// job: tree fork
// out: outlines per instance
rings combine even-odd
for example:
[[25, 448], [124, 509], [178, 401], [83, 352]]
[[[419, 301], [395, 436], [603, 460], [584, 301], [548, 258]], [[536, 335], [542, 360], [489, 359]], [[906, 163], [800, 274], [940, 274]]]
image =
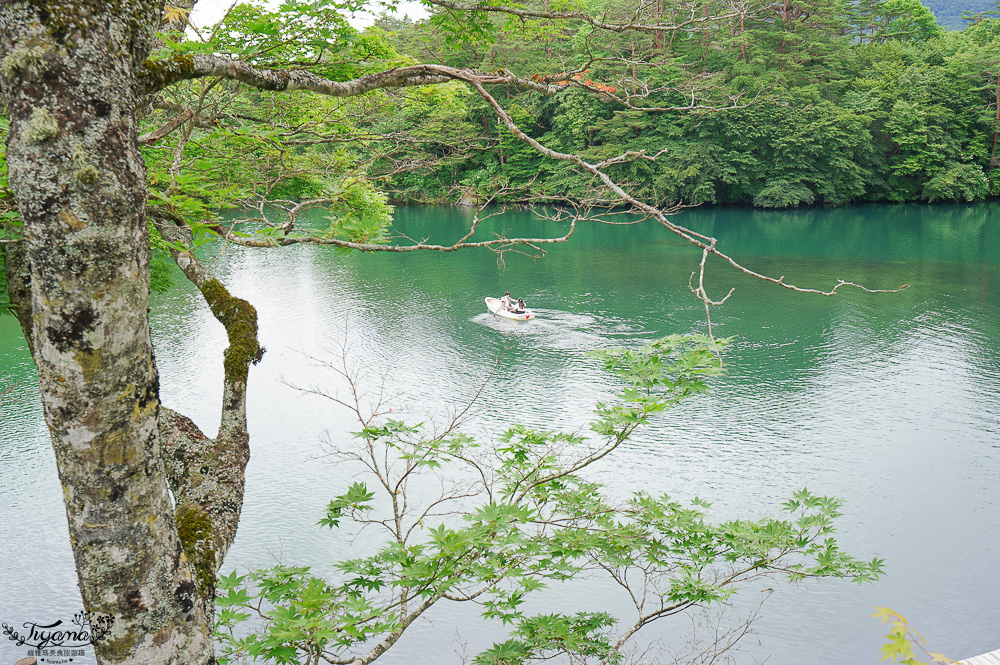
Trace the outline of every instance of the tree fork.
[[246, 467], [250, 454], [246, 414], [246, 394], [249, 366], [259, 362], [264, 352], [257, 339], [257, 312], [247, 301], [234, 297], [201, 263], [188, 248], [192, 242], [191, 231], [182, 218], [161, 208], [151, 211], [150, 218], [170, 246], [171, 255], [184, 274], [202, 293], [213, 314], [226, 329], [230, 345], [224, 352], [223, 400], [219, 430], [215, 439], [208, 438], [188, 417], [163, 407], [158, 423], [167, 478], [177, 503], [176, 521], [181, 540], [189, 557], [193, 558], [202, 594], [209, 608], [213, 609], [215, 577], [236, 534], [244, 496]]

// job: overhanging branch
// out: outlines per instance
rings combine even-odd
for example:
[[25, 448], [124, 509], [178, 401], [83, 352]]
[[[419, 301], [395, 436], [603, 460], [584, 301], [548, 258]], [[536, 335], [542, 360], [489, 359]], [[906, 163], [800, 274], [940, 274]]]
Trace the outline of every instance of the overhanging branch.
[[275, 70], [258, 68], [247, 63], [216, 55], [196, 55], [178, 54], [166, 59], [146, 62], [141, 79], [144, 94], [153, 94], [179, 81], [210, 77], [235, 80], [259, 89], [279, 91], [303, 90], [334, 97], [351, 97], [375, 90], [438, 84], [453, 80], [476, 81], [483, 85], [511, 85], [548, 95], [557, 94], [559, 86], [545, 84], [519, 77], [506, 70], [498, 70], [492, 73], [458, 69], [442, 65], [424, 64], [387, 70], [346, 81], [333, 81], [304, 70]]

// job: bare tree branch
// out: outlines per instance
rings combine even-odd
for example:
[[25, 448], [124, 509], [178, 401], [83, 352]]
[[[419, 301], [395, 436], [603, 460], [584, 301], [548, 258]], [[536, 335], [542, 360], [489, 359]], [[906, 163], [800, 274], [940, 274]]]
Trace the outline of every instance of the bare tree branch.
[[[652, 218], [669, 231], [706, 252], [721, 258], [739, 271], [752, 277], [775, 284], [793, 291], [831, 296], [844, 286], [854, 287], [870, 293], [884, 293], [897, 292], [909, 288], [908, 283], [894, 289], [870, 289], [862, 285], [838, 279], [837, 284], [828, 290], [801, 287], [785, 282], [783, 276], [776, 278], [753, 271], [716, 248], [717, 240], [672, 222], [667, 216], [680, 208], [661, 209], [646, 203], [626, 191], [601, 168], [607, 161], [596, 164], [588, 163], [576, 154], [558, 152], [547, 147], [521, 130], [507, 112], [479, 82], [473, 79], [465, 79], [496, 112], [510, 132], [542, 154], [556, 160], [569, 162], [594, 176], [619, 197], [621, 203], [627, 203], [637, 211]], [[620, 158], [612, 158], [613, 163]]]

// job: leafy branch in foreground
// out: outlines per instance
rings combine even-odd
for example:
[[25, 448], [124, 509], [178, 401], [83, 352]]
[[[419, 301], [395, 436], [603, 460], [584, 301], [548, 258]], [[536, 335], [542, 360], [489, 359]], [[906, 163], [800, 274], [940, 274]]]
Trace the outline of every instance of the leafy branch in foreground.
[[[357, 482], [331, 501], [320, 524], [337, 529], [347, 522], [384, 531], [385, 543], [374, 553], [335, 564], [336, 578], [328, 581], [303, 567], [286, 566], [219, 578], [218, 633], [225, 663], [248, 657], [276, 662], [368, 664], [389, 650], [415, 620], [442, 600], [478, 604], [481, 615], [513, 626], [508, 638], [475, 657], [475, 664], [524, 663], [553, 658], [606, 664], [630, 662], [631, 644], [641, 629], [659, 620], [695, 609], [725, 604], [741, 585], [762, 578], [834, 577], [873, 582], [881, 573], [882, 561], [862, 562], [840, 550], [832, 536], [841, 502], [802, 490], [784, 505], [788, 517], [709, 522], [704, 501], [681, 502], [664, 495], [639, 490], [623, 501], [583, 473], [615, 450], [654, 414], [706, 389], [706, 379], [721, 374], [720, 350], [727, 342], [693, 335], [668, 337], [637, 350], [600, 351], [595, 354], [624, 385], [615, 403], [599, 403], [589, 436], [513, 426], [493, 444], [481, 444], [458, 429], [463, 415], [454, 416], [439, 434], [425, 434], [425, 427], [390, 419], [380, 396], [365, 408], [368, 398], [358, 392], [359, 373], [334, 367], [352, 386], [351, 397], [311, 390], [353, 410], [362, 425], [353, 445], [333, 447], [332, 455], [364, 467], [366, 482]], [[632, 603], [628, 616], [611, 616], [603, 606], [571, 614], [530, 614], [522, 608], [526, 599], [556, 581], [603, 578], [612, 581]], [[746, 634], [750, 618], [734, 629], [713, 634], [713, 653], [724, 653]], [[259, 616], [259, 628], [247, 635], [237, 624]]]
[[[886, 643], [880, 647], [882, 655], [880, 660], [909, 665], [955, 664], [954, 660], [942, 654], [929, 651], [923, 637], [911, 627], [907, 619], [890, 608], [878, 607], [872, 616], [881, 619], [883, 624], [890, 623], [890, 629], [886, 636]], [[926, 661], [918, 657], [917, 649], [930, 659]]]

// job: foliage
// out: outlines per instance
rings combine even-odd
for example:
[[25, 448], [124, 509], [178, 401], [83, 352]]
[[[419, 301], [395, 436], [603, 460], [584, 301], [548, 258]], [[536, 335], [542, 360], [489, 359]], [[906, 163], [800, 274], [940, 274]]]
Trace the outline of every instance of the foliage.
[[[386, 242], [393, 209], [365, 166], [378, 156], [365, 153], [367, 135], [377, 139], [396, 118], [383, 108], [397, 109], [401, 102], [384, 93], [343, 101], [310, 93], [279, 95], [215, 81], [193, 81], [164, 91], [154, 105], [156, 112], [144, 119], [150, 133], [167, 128], [165, 135], [143, 146], [150, 178], [151, 205], [183, 218], [193, 230], [195, 247], [227, 233], [277, 242], [294, 235], [305, 234], [364, 243]], [[372, 69], [384, 70], [410, 61], [397, 55], [377, 28], [359, 34], [344, 18], [353, 5], [286, 1], [275, 9], [246, 3], [234, 6], [221, 24], [203, 32], [201, 42], [178, 42], [165, 38], [157, 59], [192, 52], [221, 53], [257, 66], [305, 69], [334, 81], [355, 78]], [[275, 218], [302, 199], [315, 200], [330, 212], [321, 229], [312, 224], [302, 230]], [[464, 89], [446, 86], [420, 92], [440, 96], [466, 94]], [[170, 119], [183, 110], [194, 119], [181, 125], [171, 125]], [[249, 218], [234, 211], [249, 205], [261, 212]], [[443, 98], [435, 107], [447, 108], [452, 100]], [[444, 121], [430, 132], [450, 126]]]
[[977, 165], [948, 162], [926, 184], [923, 191], [923, 197], [931, 202], [939, 200], [952, 201], [971, 201], [983, 199], [989, 190], [989, 182], [982, 169]]
[[333, 63], [339, 64], [357, 33], [348, 23], [340, 8], [335, 5], [321, 7], [314, 3], [286, 0], [275, 12], [254, 4], [244, 3], [235, 5], [214, 35], [214, 45], [217, 51], [263, 66], [285, 65], [290, 62], [311, 63], [327, 59], [332, 63], [324, 68], [324, 74], [332, 77], [337, 74], [351, 76], [346, 69], [336, 67]]
[[172, 260], [169, 254], [168, 245], [154, 226], [150, 225], [151, 256], [150, 261], [150, 290], [154, 293], [166, 293], [174, 282], [171, 277], [172, 269]]
[[[883, 661], [887, 660], [893, 663], [901, 663], [905, 665], [929, 665], [933, 663], [954, 664], [955, 661], [942, 654], [928, 651], [923, 637], [910, 626], [906, 618], [889, 608], [879, 607], [873, 617], [880, 618], [883, 624], [890, 623], [890, 629], [886, 637], [886, 643], [880, 647]], [[917, 653], [917, 649], [930, 659], [923, 661]]]
[[[442, 53], [447, 64], [491, 70], [499, 64], [540, 80], [590, 80], [589, 89], [572, 86], [551, 100], [511, 90], [501, 102], [526, 133], [550, 147], [597, 161], [635, 150], [657, 155], [655, 162], [631, 161], [608, 170], [659, 203], [737, 203], [768, 207], [873, 200], [981, 200], [998, 189], [988, 146], [995, 125], [983, 112], [993, 113], [998, 102], [989, 96], [998, 86], [994, 75], [992, 87], [971, 61], [989, 63], [991, 55], [973, 55], [974, 48], [997, 48], [998, 36], [983, 31], [945, 35], [935, 22], [932, 12], [915, 0], [875, 0], [853, 3], [796, 3], [768, 18], [734, 25], [709, 24], [704, 31], [677, 32], [665, 43], [644, 44], [607, 34], [592, 42], [589, 31], [567, 20], [559, 30], [544, 21], [524, 25], [485, 15], [455, 18], [439, 12], [430, 21], [394, 23], [389, 38], [397, 48], [413, 54]], [[454, 108], [452, 123], [481, 124], [480, 137], [498, 137], [483, 153], [452, 151], [446, 165], [390, 175], [387, 185], [402, 199], [455, 201], [455, 190], [475, 189], [482, 200], [505, 186], [576, 198], [592, 194], [593, 182], [565, 165], [553, 165], [500, 128], [474, 104]], [[685, 104], [683, 80], [695, 72], [701, 78], [697, 92], [703, 105], [734, 108], [715, 113], [652, 113], [623, 108], [600, 90], [639, 95], [639, 106]], [[585, 73], [565, 74], [567, 66], [602, 58]], [[456, 19], [491, 35], [467, 32], [458, 41]], [[631, 64], [639, 56], [646, 69], [638, 75]], [[525, 196], [500, 194], [501, 200]]]
[[393, 208], [389, 205], [385, 194], [376, 190], [367, 181], [349, 181], [336, 192], [335, 199], [330, 206], [331, 214], [326, 217], [329, 222], [328, 235], [357, 243], [370, 244], [380, 244], [389, 241], [389, 229], [391, 225]]
[[[511, 625], [509, 637], [476, 656], [474, 663], [527, 663], [562, 655], [610, 663], [624, 662], [623, 649], [637, 628], [678, 612], [725, 603], [742, 585], [760, 578], [844, 577], [860, 582], [875, 580], [881, 574], [882, 561], [862, 562], [841, 551], [832, 537], [841, 502], [802, 490], [782, 506], [788, 517], [710, 522], [705, 501], [681, 502], [664, 494], [636, 491], [623, 501], [613, 498], [622, 491], [597, 484], [587, 474], [652, 416], [707, 389], [706, 380], [721, 373], [720, 351], [727, 343], [693, 335], [668, 337], [638, 349], [600, 351], [594, 354], [623, 386], [615, 402], [597, 404], [590, 437], [517, 425], [504, 432], [495, 444], [480, 443], [453, 425], [433, 436], [421, 425], [356, 411], [362, 426], [355, 446], [335, 450], [336, 455], [355, 463], [368, 474], [330, 502], [320, 525], [341, 529], [350, 524], [383, 529], [387, 539], [374, 553], [335, 563], [336, 578], [326, 580], [304, 567], [286, 566], [219, 578], [218, 631], [225, 663], [246, 656], [272, 662], [318, 662], [322, 659], [371, 661], [394, 643], [412, 621], [440, 600], [477, 603], [483, 616]], [[603, 570], [634, 594], [635, 616], [623, 622], [598, 608], [571, 613], [531, 614], [523, 609], [525, 601], [555, 583], [594, 575]], [[439, 498], [430, 498], [418, 488], [423, 484], [447, 488]], [[239, 624], [258, 616], [261, 626], [250, 633]]]
[[[768, 207], [877, 201], [974, 201], [999, 192], [996, 116], [1000, 35], [986, 16], [962, 33], [943, 33], [930, 10], [916, 0], [803, 1], [773, 5], [738, 23], [715, 21], [651, 36], [601, 33], [579, 20], [513, 19], [499, 13], [434, 10], [421, 22], [384, 15], [376, 25], [358, 33], [344, 18], [350, 6], [288, 1], [278, 7], [240, 3], [201, 44], [166, 42], [162, 52], [219, 52], [259, 66], [304, 69], [335, 81], [430, 59], [452, 66], [491, 71], [500, 68], [563, 87], [557, 96], [545, 97], [511, 86], [497, 100], [527, 135], [549, 147], [595, 161], [642, 151], [656, 159], [628, 159], [606, 171], [657, 204], [732, 203]], [[322, 199], [337, 207], [323, 233], [332, 238], [382, 242], [388, 237], [389, 202], [521, 201], [534, 195], [599, 200], [607, 194], [592, 177], [567, 163], [548, 160], [502, 126], [493, 110], [461, 83], [371, 93], [365, 97], [342, 101], [309, 94], [285, 97], [217, 81], [176, 86], [165, 92], [163, 107], [146, 120], [150, 131], [182, 108], [198, 110], [204, 118], [158, 146], [145, 148], [154, 182], [173, 194], [202, 200], [207, 210], [223, 199], [255, 203]], [[295, 234], [295, 229], [272, 230], [265, 215], [238, 229], [276, 239]], [[601, 8], [606, 20], [627, 20], [630, 8], [615, 1]], [[574, 11], [587, 3], [525, 4], [530, 9]], [[676, 2], [663, 2], [656, 21], [688, 11]], [[697, 109], [676, 112], [642, 111], [642, 107], [683, 107], [694, 102]], [[184, 214], [206, 224], [202, 209]], [[225, 192], [214, 200], [203, 193]]]

